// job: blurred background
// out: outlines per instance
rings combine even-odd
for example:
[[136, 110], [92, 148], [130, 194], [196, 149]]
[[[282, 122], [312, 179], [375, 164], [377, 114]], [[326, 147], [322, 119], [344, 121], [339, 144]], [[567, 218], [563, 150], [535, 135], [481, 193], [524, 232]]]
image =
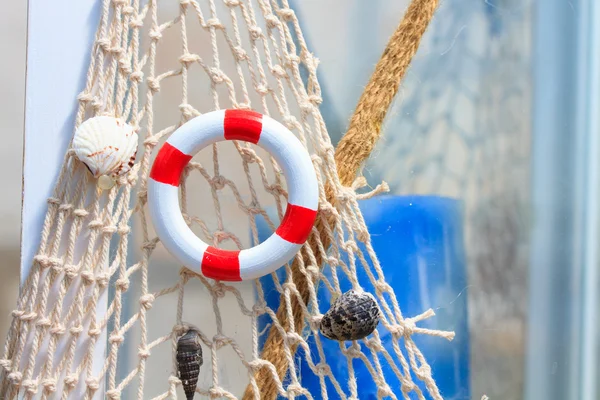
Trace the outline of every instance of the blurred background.
[[[465, 212], [465, 240], [468, 262], [469, 323], [471, 336], [471, 378], [473, 399], [485, 394], [496, 399], [592, 399], [596, 389], [588, 387], [590, 373], [595, 382], [598, 353], [593, 338], [597, 331], [597, 311], [593, 305], [597, 288], [594, 271], [599, 267], [593, 249], [597, 245], [595, 208], [593, 163], [598, 133], [592, 114], [599, 112], [594, 101], [595, 54], [600, 47], [592, 27], [595, 16], [593, 1], [480, 0], [444, 0], [427, 33], [388, 118], [384, 136], [364, 172], [372, 186], [387, 180], [393, 194], [435, 194], [462, 199]], [[293, 2], [311, 49], [320, 60], [319, 76], [324, 98], [322, 112], [334, 143], [339, 140], [356, 103], [388, 39], [402, 17], [408, 1], [328, 0], [326, 10], [322, 1]], [[18, 288], [26, 34], [26, 2], [2, 1], [0, 53], [4, 55], [0, 67], [1, 119], [3, 126], [0, 167], [4, 172], [0, 209], [0, 256], [3, 261], [0, 278], [0, 334], [4, 336]], [[165, 1], [165, 8], [174, 8]]]
[[19, 281], [22, 183], [24, 105], [26, 62], [27, 1], [1, 1], [2, 12], [0, 14], [0, 52], [3, 56], [0, 65], [0, 121], [2, 121], [2, 144], [0, 148], [0, 169], [5, 172], [3, 180], [3, 188], [0, 200], [0, 257], [1, 263], [0, 268], [0, 336], [4, 340], [10, 320], [10, 313], [16, 305]]

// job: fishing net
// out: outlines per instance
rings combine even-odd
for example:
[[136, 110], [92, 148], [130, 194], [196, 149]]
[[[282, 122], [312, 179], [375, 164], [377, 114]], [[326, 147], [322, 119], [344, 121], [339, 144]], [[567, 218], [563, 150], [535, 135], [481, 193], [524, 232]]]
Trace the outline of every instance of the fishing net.
[[[139, 130], [140, 141], [135, 166], [109, 190], [102, 190], [69, 150], [48, 207], [39, 248], [28, 277], [21, 290], [1, 362], [3, 369], [0, 398], [14, 398], [20, 393], [30, 398], [111, 398], [165, 399], [183, 396], [174, 357], [175, 341], [191, 323], [200, 329], [205, 360], [196, 392], [211, 398], [327, 397], [328, 389], [342, 398], [360, 398], [355, 367], [363, 363], [370, 374], [359, 379], [377, 382], [380, 398], [441, 398], [426, 360], [411, 338], [414, 333], [452, 338], [452, 333], [418, 328], [418, 322], [433, 315], [432, 311], [405, 319], [374, 253], [357, 201], [385, 190], [385, 184], [366, 194], [355, 194], [366, 182], [359, 178], [348, 188], [338, 178], [332, 145], [319, 111], [320, 89], [316, 77], [317, 61], [307, 48], [297, 20], [286, 0], [244, 0], [159, 2], [155, 0], [103, 0], [84, 91], [80, 92], [75, 128], [90, 116], [103, 115], [122, 117]], [[320, 197], [318, 220], [307, 243], [286, 269], [282, 279], [273, 273], [274, 287], [281, 300], [279, 309], [267, 305], [261, 281], [232, 284], [210, 280], [178, 266], [166, 252], [148, 220], [146, 183], [154, 152], [177, 127], [201, 113], [224, 108], [252, 109], [273, 117], [289, 128], [308, 149], [319, 181]], [[184, 217], [196, 234], [208, 243], [224, 249], [243, 249], [258, 241], [257, 218], [264, 218], [272, 228], [279, 222], [270, 218], [270, 209], [281, 219], [286, 207], [286, 190], [281, 171], [272, 158], [255, 146], [239, 143], [220, 143], [199, 153], [184, 170], [179, 196]], [[333, 361], [324, 354], [316, 323], [330, 305], [319, 300], [314, 284], [324, 285], [334, 298], [342, 294], [340, 279], [346, 279], [359, 288], [357, 270], [365, 270], [384, 316], [378, 330], [364, 341], [341, 343], [350, 379], [338, 381], [329, 366]], [[311, 370], [321, 380], [321, 393], [310, 393], [303, 385], [294, 357], [303, 357]], [[384, 362], [391, 366], [395, 377], [386, 380], [380, 368]], [[382, 335], [393, 337], [393, 351], [381, 345]], [[268, 318], [267, 332], [258, 331], [258, 318]], [[316, 352], [306, 343], [311, 336], [316, 344]], [[262, 352], [262, 335], [268, 335]]]

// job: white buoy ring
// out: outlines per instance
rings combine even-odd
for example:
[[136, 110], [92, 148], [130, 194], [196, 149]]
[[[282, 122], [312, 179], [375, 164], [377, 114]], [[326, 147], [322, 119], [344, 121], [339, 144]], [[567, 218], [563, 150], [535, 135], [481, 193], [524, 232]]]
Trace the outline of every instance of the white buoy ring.
[[[148, 200], [150, 215], [158, 236], [169, 252], [185, 266], [200, 273], [206, 277], [226, 281], [235, 281], [255, 279], [274, 271], [292, 259], [309, 236], [317, 214], [318, 198], [318, 185], [314, 169], [309, 155], [298, 139], [285, 127], [273, 119], [252, 111], [238, 110], [221, 110], [201, 115], [191, 120], [175, 131], [161, 148], [153, 164], [148, 182]], [[210, 144], [225, 140], [240, 140], [257, 144], [271, 154], [282, 169], [287, 183], [288, 203], [285, 215], [279, 227], [267, 240], [252, 248], [239, 251], [222, 250], [208, 245], [195, 235], [186, 223], [181, 212], [178, 193], [181, 173], [194, 154]]]

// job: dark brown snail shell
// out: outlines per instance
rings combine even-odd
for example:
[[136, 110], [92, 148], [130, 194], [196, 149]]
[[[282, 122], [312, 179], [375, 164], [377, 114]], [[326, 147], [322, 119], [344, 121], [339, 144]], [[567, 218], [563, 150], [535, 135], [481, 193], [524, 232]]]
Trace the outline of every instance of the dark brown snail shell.
[[335, 300], [320, 322], [320, 332], [327, 338], [339, 341], [348, 341], [361, 339], [369, 335], [376, 329], [381, 317], [381, 312], [376, 300], [373, 295], [367, 292], [356, 290], [350, 290]]
[[200, 333], [194, 329], [190, 329], [178, 339], [177, 344], [176, 358], [178, 370], [178, 374], [182, 384], [187, 400], [193, 399], [197, 384], [199, 375], [200, 367], [203, 363]]

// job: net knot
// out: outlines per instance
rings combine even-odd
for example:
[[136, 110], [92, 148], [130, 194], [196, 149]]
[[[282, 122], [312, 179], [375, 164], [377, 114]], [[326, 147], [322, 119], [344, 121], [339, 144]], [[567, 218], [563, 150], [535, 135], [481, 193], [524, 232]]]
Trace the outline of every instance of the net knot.
[[301, 59], [297, 54], [289, 54], [286, 58], [286, 65], [293, 68], [300, 63]]
[[83, 284], [87, 286], [93, 283], [95, 279], [92, 271], [87, 270], [82, 272], [81, 273], [80, 275], [83, 280]]
[[13, 385], [17, 385], [21, 382], [22, 378], [22, 373], [18, 371], [15, 371], [8, 374], [8, 379]]
[[85, 103], [92, 101], [94, 98], [92, 94], [91, 93], [81, 92], [77, 97], [78, 101]]
[[256, 162], [257, 158], [256, 152], [253, 149], [244, 147], [240, 149], [240, 152], [243, 162], [250, 164]]
[[[70, 265], [66, 265], [64, 269], [65, 274], [68, 278], [73, 279], [77, 276], [78, 270], [77, 266], [76, 265], [68, 264]], [[58, 268], [54, 268], [57, 269], [58, 271]]]
[[131, 230], [129, 226], [125, 224], [126, 225], [122, 225], [119, 227], [117, 233], [118, 231], [119, 235], [124, 236], [130, 233]]
[[70, 374], [65, 377], [64, 380], [65, 385], [72, 389], [77, 385], [78, 381], [78, 377], [77, 375], [73, 373], [74, 374]]
[[111, 235], [117, 232], [117, 226], [113, 225], [107, 225], [102, 228], [102, 233], [106, 235]]
[[21, 385], [25, 388], [28, 394], [33, 395], [37, 393], [38, 381], [36, 380], [31, 379], [27, 379], [23, 381]]
[[391, 287], [386, 281], [382, 280], [377, 280], [374, 285], [376, 289], [377, 292], [380, 293], [390, 292], [392, 289]]
[[106, 397], [112, 400], [120, 400], [121, 398], [121, 391], [117, 389], [113, 389], [106, 392]]
[[225, 75], [223, 71], [217, 68], [212, 67], [209, 70], [210, 77], [213, 83], [218, 84], [222, 84], [225, 80]]
[[319, 315], [315, 315], [309, 318], [309, 323], [311, 327], [311, 329], [316, 330], [318, 330], [320, 326], [323, 315], [321, 314]]
[[89, 213], [87, 210], [79, 208], [76, 208], [73, 213], [76, 217], [81, 218], [85, 218]]
[[44, 318], [40, 318], [40, 319], [36, 321], [36, 326], [42, 327], [46, 328], [52, 325], [51, 321], [49, 318], [45, 317]]
[[156, 41], [160, 40], [162, 37], [162, 33], [160, 29], [151, 29], [149, 33], [150, 38]]
[[277, 28], [279, 27], [281, 22], [280, 21], [274, 14], [270, 14], [266, 16], [265, 17], [265, 21], [268, 28], [271, 29]]
[[218, 398], [227, 398], [229, 393], [219, 387], [211, 387], [209, 390], [210, 399], [211, 398], [215, 399]]
[[277, 11], [277, 12], [281, 19], [282, 19], [285, 21], [289, 21], [293, 19], [295, 15], [294, 11], [292, 9], [288, 8], [283, 8]]
[[262, 30], [261, 28], [255, 25], [250, 27], [249, 27], [248, 31], [251, 39], [252, 41], [256, 41], [260, 39], [262, 36], [263, 35]]
[[151, 354], [147, 347], [140, 347], [138, 350], [138, 356], [142, 359], [147, 359]]
[[[132, 19], [129, 24], [130, 28], [134, 29], [143, 27], [143, 19], [141, 18], [134, 18], [136, 19]], [[133, 7], [129, 7], [125, 10], [131, 11], [128, 13], [132, 14], [134, 10]]]
[[282, 66], [278, 64], [276, 64], [272, 67], [271, 71], [273, 75], [279, 78], [286, 78], [287, 76], [287, 74]]
[[238, 61], [243, 61], [249, 59], [247, 52], [240, 46], [235, 46], [232, 50], [235, 56]]
[[70, 333], [74, 336], [79, 336], [79, 334], [83, 331], [83, 327], [80, 323], [80, 325], [77, 325], [70, 328]]
[[409, 337], [414, 334], [416, 327], [415, 322], [410, 319], [406, 319], [398, 324], [392, 325], [389, 329], [390, 333], [396, 337], [404, 336], [405, 337]]
[[179, 61], [187, 67], [190, 64], [197, 61], [201, 60], [200, 56], [196, 54], [188, 53], [186, 53], [181, 56], [180, 55]]
[[49, 257], [45, 255], [41, 254], [34, 256], [34, 261], [39, 262], [40, 266], [44, 268], [55, 267], [61, 264], [61, 260], [55, 257]]
[[100, 274], [96, 277], [96, 281], [98, 285], [102, 288], [107, 286], [109, 282], [109, 277], [107, 273], [102, 273], [104, 274]]
[[37, 318], [37, 313], [33, 312], [29, 312], [31, 313], [27, 313], [21, 316], [20, 319], [23, 321], [31, 321]]
[[220, 175], [212, 178], [211, 181], [212, 186], [217, 190], [221, 190], [225, 187], [227, 180], [226, 178], [221, 175]]
[[253, 316], [257, 317], [262, 315], [266, 313], [266, 306], [264, 302], [260, 302], [262, 303], [257, 303], [253, 305], [252, 309], [253, 313]]
[[323, 101], [322, 97], [318, 95], [314, 94], [311, 94], [313, 95], [308, 96], [308, 101], [312, 103], [312, 104], [316, 106], [320, 105]]
[[285, 337], [286, 341], [286, 342], [290, 347], [294, 346], [303, 341], [302, 337], [297, 333], [295, 332], [287, 332]]
[[146, 294], [140, 297], [140, 303], [144, 308], [144, 309], [148, 310], [152, 308], [155, 297], [153, 294]]
[[210, 28], [220, 29], [224, 29], [224, 27], [220, 20], [217, 18], [211, 18], [206, 21], [206, 26]]
[[357, 343], [353, 343], [351, 346], [346, 349], [342, 351], [347, 357], [352, 358], [359, 358], [363, 355], [359, 344], [358, 346]]
[[101, 330], [98, 328], [90, 328], [88, 332], [88, 336], [92, 338], [96, 338], [97, 337], [101, 334]]
[[56, 389], [57, 382], [55, 379], [51, 378], [47, 378], [42, 381], [42, 385], [43, 385], [45, 391], [50, 393], [55, 392], [57, 388]]
[[267, 85], [265, 84], [261, 84], [256, 87], [256, 89], [257, 93], [263, 96], [267, 95], [269, 93], [269, 89]]
[[213, 343], [217, 350], [218, 350], [230, 343], [230, 339], [224, 335], [218, 334], [213, 337]]
[[100, 386], [99, 383], [98, 379], [91, 377], [86, 379], [86, 384], [89, 390], [95, 391], [98, 390]]
[[12, 365], [12, 361], [7, 359], [1, 359], [0, 361], [0, 365], [5, 371], [9, 371], [11, 369]]
[[214, 297], [218, 298], [216, 299], [222, 298], [224, 297], [226, 293], [225, 286], [224, 284], [220, 282], [216, 282], [212, 287], [211, 291]]
[[378, 398], [387, 398], [385, 397], [393, 398], [395, 397], [394, 393], [393, 393], [388, 385], [381, 386], [383, 385], [379, 384], [378, 385], [378, 390], [377, 388]]
[[105, 52], [110, 52], [111, 44], [109, 39], [107, 38], [101, 38], [96, 41], [97, 45]]
[[158, 242], [158, 239], [153, 239], [155, 240], [149, 240], [143, 243], [143, 246], [142, 246], [145, 250], [152, 251], [155, 249]]
[[67, 212], [73, 209], [73, 205], [69, 203], [64, 203], [59, 206], [59, 211], [63, 212]]
[[196, 110], [189, 104], [185, 103], [179, 104], [179, 108], [182, 114], [185, 118], [185, 119], [189, 119], [193, 117], [198, 114]]
[[229, 7], [235, 7], [240, 5], [241, 4], [239, 0], [224, 0], [224, 4]]
[[18, 310], [13, 310], [11, 314], [13, 318], [19, 318], [19, 319], [24, 315], [24, 311], [20, 310], [16, 309]]
[[307, 392], [307, 390], [303, 388], [300, 384], [296, 383], [292, 383], [287, 386], [286, 394], [293, 396], [291, 397], [297, 397], [301, 396]]
[[129, 77], [131, 81], [134, 81], [138, 83], [142, 81], [144, 75], [142, 71], [138, 70], [133, 72], [132, 72]]
[[168, 381], [170, 385], [178, 385], [182, 382], [181, 381], [177, 376], [171, 375], [170, 377], [169, 375]]
[[286, 126], [289, 130], [292, 130], [298, 126], [299, 126], [298, 120], [292, 115], [288, 115], [290, 114], [283, 116], [283, 121]]
[[122, 334], [118, 333], [114, 333], [109, 337], [109, 341], [111, 344], [115, 344], [119, 345], [124, 342], [124, 337]]
[[431, 378], [431, 374], [432, 372], [430, 366], [426, 364], [423, 364], [418, 368], [414, 371], [418, 378], [419, 377], [423, 381], [427, 379]]
[[90, 221], [88, 225], [88, 228], [92, 230], [97, 229], [103, 226], [103, 222], [101, 220], [97, 219]]
[[355, 190], [351, 187], [341, 187], [340, 189], [339, 187], [339, 192], [337, 193], [336, 198], [340, 203], [346, 203], [353, 199], [355, 199], [356, 195]]
[[320, 376], [330, 375], [331, 373], [331, 369], [329, 365], [326, 363], [322, 362], [316, 365], [317, 374]]
[[51, 197], [47, 199], [48, 204], [53, 205], [59, 205], [61, 203], [59, 198]]
[[118, 278], [115, 283], [115, 287], [122, 292], [126, 292], [129, 288], [129, 284], [130, 284], [129, 280], [126, 278]]
[[159, 142], [159, 138], [155, 135], [151, 136], [148, 137], [148, 138], [144, 140], [144, 145], [146, 146], [155, 147]]
[[66, 332], [66, 328], [62, 323], [58, 322], [57, 324], [53, 325], [51, 329], [50, 328], [50, 333], [53, 335], [58, 336], [62, 335]]
[[304, 114], [308, 114], [312, 112], [314, 110], [315, 106], [306, 98], [304, 101], [300, 101], [299, 104], [299, 106], [301, 110]]

